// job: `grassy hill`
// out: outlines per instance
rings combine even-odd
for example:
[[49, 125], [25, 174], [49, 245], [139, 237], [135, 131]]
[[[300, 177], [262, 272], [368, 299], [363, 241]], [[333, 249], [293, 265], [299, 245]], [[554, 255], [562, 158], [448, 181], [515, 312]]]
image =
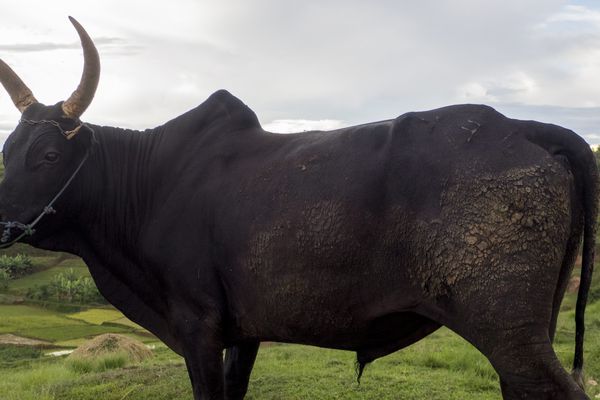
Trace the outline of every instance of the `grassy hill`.
[[[30, 296], [34, 289], [55, 283], [57, 276], [68, 271], [74, 279], [89, 278], [89, 273], [81, 260], [68, 256], [40, 251], [23, 245], [18, 245], [2, 253], [10, 255], [24, 253], [29, 255], [34, 266], [31, 274], [10, 280], [0, 294], [0, 400], [95, 400], [100, 398], [109, 400], [184, 399], [193, 397], [183, 360], [159, 342], [150, 334], [127, 319], [110, 305], [34, 299]], [[378, 360], [367, 367], [360, 385], [355, 381], [354, 353], [296, 345], [263, 344], [252, 375], [248, 399], [494, 399], [501, 398], [496, 374], [487, 361], [475, 348], [447, 329], [442, 329], [429, 337], [404, 350]], [[65, 357], [50, 357], [46, 353], [75, 347], [90, 337], [107, 332], [122, 333], [154, 346], [154, 357], [138, 365], [117, 365], [103, 369], [84, 370], [73, 367]], [[600, 388], [594, 384], [600, 373], [600, 275], [595, 275], [587, 313], [586, 366], [589, 394], [592, 398], [600, 394]], [[562, 307], [555, 346], [558, 355], [568, 370], [573, 358], [575, 293], [568, 293]], [[17, 346], [13, 344], [2, 344], [2, 337], [7, 334], [39, 340], [38, 346]]]

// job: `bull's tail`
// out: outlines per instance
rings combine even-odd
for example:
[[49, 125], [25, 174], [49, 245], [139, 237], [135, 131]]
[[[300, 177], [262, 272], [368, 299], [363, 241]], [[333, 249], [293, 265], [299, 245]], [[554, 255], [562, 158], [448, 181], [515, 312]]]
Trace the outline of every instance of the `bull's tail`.
[[583, 348], [585, 327], [584, 318], [585, 310], [592, 278], [594, 257], [596, 224], [598, 209], [598, 170], [594, 155], [589, 146], [582, 138], [570, 131], [552, 126], [545, 125], [545, 129], [537, 130], [529, 136], [530, 140], [544, 148], [553, 155], [561, 155], [567, 158], [571, 166], [575, 181], [576, 190], [583, 209], [583, 242], [581, 274], [576, 306], [575, 320], [576, 324], [575, 350], [572, 375], [576, 382], [583, 388]]
[[575, 319], [576, 321], [576, 341], [572, 375], [577, 383], [583, 388], [584, 383], [583, 374], [583, 349], [585, 325], [584, 320], [584, 315], [594, 267], [595, 237], [598, 206], [598, 173], [594, 156], [592, 154], [581, 160], [581, 165], [583, 177], [583, 193], [584, 225], [582, 259], [580, 284], [577, 298]]

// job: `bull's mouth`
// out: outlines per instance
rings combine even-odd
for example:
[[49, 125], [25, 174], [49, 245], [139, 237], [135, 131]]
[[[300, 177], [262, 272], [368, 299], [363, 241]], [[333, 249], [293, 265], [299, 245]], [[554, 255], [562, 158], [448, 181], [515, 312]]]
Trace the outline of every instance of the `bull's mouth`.
[[33, 222], [25, 223], [18, 221], [0, 221], [0, 249], [8, 248], [22, 239], [26, 237], [34, 235], [35, 231], [35, 226], [45, 215], [57, 212], [49, 205], [44, 208], [37, 218], [31, 218], [25, 219]]
[[[2, 229], [2, 233], [0, 237], [0, 249], [2, 249], [10, 247], [24, 237], [32, 234], [36, 231], [27, 225], [15, 221], [13, 222], [0, 222], [0, 226]], [[19, 230], [22, 232], [20, 234], [12, 232], [15, 230]]]

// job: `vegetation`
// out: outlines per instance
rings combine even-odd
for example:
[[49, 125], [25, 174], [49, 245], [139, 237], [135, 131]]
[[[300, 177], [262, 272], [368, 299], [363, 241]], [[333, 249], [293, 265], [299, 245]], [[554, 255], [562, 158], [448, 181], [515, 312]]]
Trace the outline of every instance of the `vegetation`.
[[5, 290], [8, 286], [9, 282], [11, 279], [12, 278], [8, 271], [4, 270], [5, 269], [0, 269], [0, 290]]
[[119, 321], [123, 319], [123, 315], [118, 311], [114, 309], [110, 308], [96, 309], [90, 309], [80, 312], [68, 315], [69, 318], [78, 319], [86, 322], [91, 324], [100, 325], [106, 322], [113, 322]]
[[33, 264], [31, 259], [28, 255], [24, 254], [18, 254], [14, 256], [0, 255], [0, 270], [5, 271], [12, 279], [21, 277], [25, 275], [30, 274], [33, 270]]
[[44, 340], [50, 342], [57, 342], [80, 338], [89, 337], [110, 332], [118, 333], [135, 332], [133, 328], [127, 327], [123, 325], [118, 326], [108, 325], [92, 325], [80, 320], [68, 318], [66, 314], [49, 309], [26, 305], [0, 305], [0, 334], [5, 333], [12, 333], [20, 336]]
[[[465, 341], [445, 328], [430, 337], [404, 350], [378, 360], [368, 366], [360, 384], [356, 383], [354, 369], [354, 353], [294, 345], [267, 344], [261, 348], [252, 376], [248, 399], [260, 400], [291, 399], [440, 399], [499, 399], [500, 395], [496, 374], [484, 357]], [[0, 393], [10, 393], [13, 399], [41, 398], [59, 400], [126, 399], [130, 400], [176, 398], [191, 398], [191, 392], [183, 360], [162, 345], [158, 345], [154, 352], [154, 356], [138, 365], [132, 365], [118, 356], [93, 362], [74, 363], [68, 359], [33, 359], [28, 368], [6, 370], [0, 383]], [[561, 318], [556, 348], [564, 363], [571, 363], [573, 337], [571, 311], [567, 311]], [[588, 380], [599, 376], [600, 336], [596, 329], [590, 329], [590, 336], [586, 342]], [[590, 311], [590, 327], [600, 325], [599, 303]], [[588, 393], [593, 397], [599, 393], [596, 386], [589, 386]]]
[[117, 352], [115, 353], [105, 354], [94, 357], [85, 358], [77, 357], [69, 357], [65, 362], [68, 368], [79, 374], [83, 374], [93, 372], [102, 372], [113, 369], [122, 368], [129, 364], [130, 360], [125, 352]]
[[37, 286], [29, 289], [26, 294], [26, 298], [35, 300], [60, 302], [70, 304], [74, 303], [79, 304], [91, 304], [106, 303], [106, 301], [99, 292], [96, 286], [91, 278], [87, 276], [80, 276], [72, 269], [68, 269], [53, 276], [50, 283]]
[[596, 163], [600, 169], [600, 146], [596, 146], [592, 148], [594, 149], [593, 150], [596, 161]]
[[0, 290], [4, 290], [7, 289], [11, 280], [31, 273], [33, 269], [33, 265], [29, 256], [22, 254], [18, 254], [14, 256], [9, 256], [4, 254], [0, 256]]
[[22, 365], [26, 365], [29, 361], [36, 360], [43, 356], [42, 350], [40, 347], [28, 346], [0, 345], [0, 368], [7, 368]]
[[[496, 374], [485, 358], [468, 343], [444, 327], [426, 339], [408, 348], [378, 360], [368, 366], [359, 385], [356, 381], [353, 353], [297, 345], [265, 344], [261, 349], [252, 375], [248, 399], [260, 400], [317, 398], [322, 399], [500, 399], [500, 393]], [[83, 361], [41, 356], [29, 349], [19, 356], [19, 347], [5, 354], [0, 348], [0, 357], [8, 360], [1, 369], [4, 379], [0, 381], [0, 393], [9, 393], [7, 399], [107, 399], [135, 399], [191, 398], [191, 391], [183, 360], [159, 342], [153, 357], [135, 365], [119, 354]], [[63, 315], [57, 312], [26, 306], [6, 306], [0, 309], [0, 321], [7, 320], [36, 328], [35, 320], [41, 320], [40, 325], [51, 325], [64, 322], [63, 318], [74, 323], [61, 332], [72, 332], [86, 325], [84, 319], [100, 327], [119, 315], [117, 311], [106, 309], [92, 309], [78, 313]], [[586, 368], [588, 380], [600, 378], [600, 302], [595, 300], [588, 307], [588, 325], [586, 345]], [[560, 318], [555, 348], [564, 365], [569, 368], [573, 355], [575, 293], [567, 295]], [[593, 397], [600, 393], [597, 386], [590, 385], [587, 392]], [[594, 288], [600, 287], [600, 280], [597, 275], [594, 279]]]
[[72, 273], [80, 277], [91, 277], [87, 268], [80, 260], [78, 263], [74, 263], [73, 260], [64, 260], [56, 265], [50, 266], [54, 263], [54, 259], [43, 257], [35, 257], [34, 262], [40, 265], [34, 273], [17, 279], [12, 280], [9, 284], [8, 291], [13, 294], [21, 295], [25, 295], [36, 286], [47, 285], [51, 283], [55, 276], [62, 272], [72, 269]]
[[92, 279], [88, 277], [78, 277], [71, 268], [69, 270], [60, 273], [54, 277], [50, 285], [50, 292], [55, 296], [57, 301], [61, 301], [69, 303], [87, 303], [102, 302], [106, 300], [101, 296]]

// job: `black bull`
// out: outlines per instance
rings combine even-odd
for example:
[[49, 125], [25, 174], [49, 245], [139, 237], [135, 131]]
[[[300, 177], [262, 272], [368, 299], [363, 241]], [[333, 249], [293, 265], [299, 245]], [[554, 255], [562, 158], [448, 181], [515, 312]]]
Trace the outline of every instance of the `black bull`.
[[[586, 399], [586, 395], [560, 365], [551, 347], [559, 309], [581, 239], [584, 235], [584, 264], [578, 309], [578, 350], [575, 366], [580, 373], [583, 309], [590, 279], [596, 204], [597, 170], [589, 146], [576, 134], [557, 126], [509, 119], [486, 106], [464, 105], [402, 115], [396, 119], [326, 132], [319, 131], [285, 135], [264, 132], [252, 110], [227, 92], [219, 91], [198, 107], [151, 131], [141, 132], [85, 124], [73, 141], [66, 140], [48, 120], [59, 121], [63, 130], [73, 129], [73, 121], [65, 119], [59, 105], [49, 107], [36, 103], [25, 110], [22, 121], [4, 145], [6, 177], [0, 188], [0, 210], [5, 220], [31, 221], [71, 175], [89, 147], [92, 153], [56, 205], [57, 214], [47, 216], [24, 241], [41, 248], [75, 253], [85, 260], [102, 294], [128, 317], [148, 329], [185, 358], [196, 399], [243, 399], [260, 341], [292, 342], [355, 351], [361, 370], [364, 364], [414, 343], [445, 324], [484, 353], [499, 374], [504, 399]], [[47, 156], [49, 147], [63, 156], [61, 169], [36, 164], [36, 159]]]

